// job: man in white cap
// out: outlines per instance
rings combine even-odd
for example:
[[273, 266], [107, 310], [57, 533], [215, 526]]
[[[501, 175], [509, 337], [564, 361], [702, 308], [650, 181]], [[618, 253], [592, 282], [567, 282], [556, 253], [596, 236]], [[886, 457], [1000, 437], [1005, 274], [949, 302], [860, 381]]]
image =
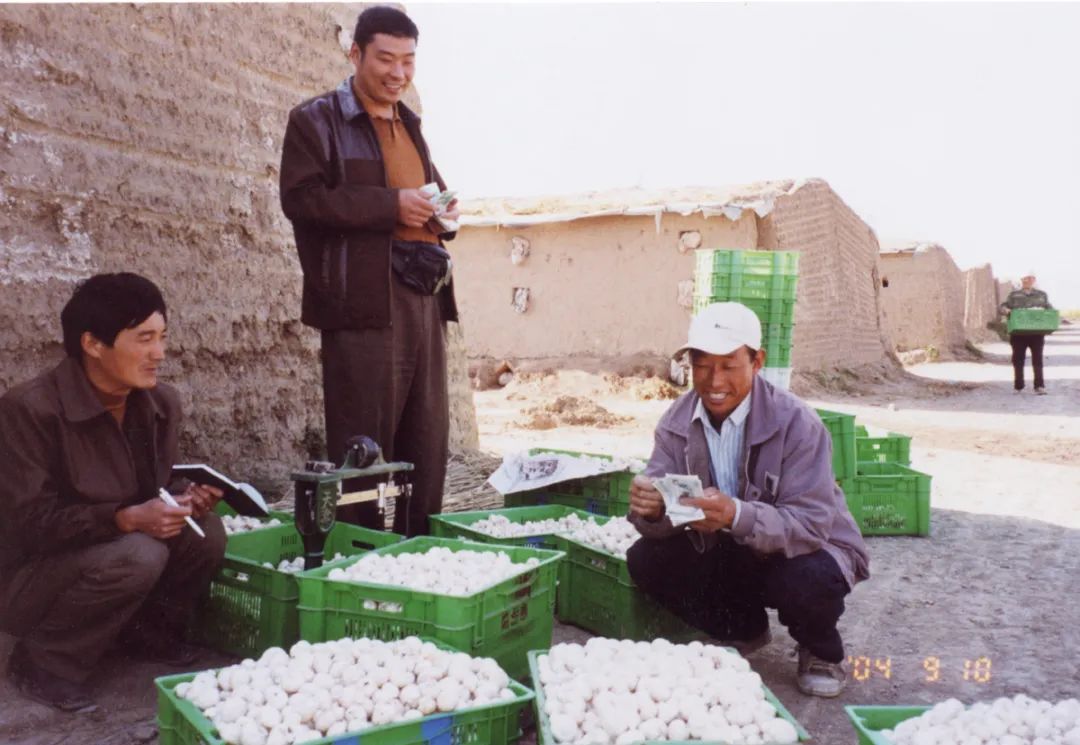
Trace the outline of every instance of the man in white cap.
[[[1019, 394], [1024, 388], [1024, 368], [1027, 350], [1031, 350], [1032, 363], [1034, 378], [1034, 390], [1037, 396], [1046, 394], [1043, 372], [1043, 354], [1045, 338], [1045, 332], [1026, 331], [1010, 333], [1010, 344], [1012, 348], [1012, 361], [1014, 372], [1014, 391]], [[1047, 294], [1043, 291], [1035, 288], [1036, 279], [1034, 270], [1026, 273], [1021, 279], [1022, 288], [1012, 291], [998, 309], [1007, 317], [1014, 309], [1042, 308], [1051, 309]]]
[[[867, 549], [833, 476], [831, 439], [817, 413], [793, 395], [772, 385], [758, 375], [765, 361], [759, 320], [753, 311], [736, 302], [710, 305], [692, 319], [687, 342], [674, 356], [690, 353], [693, 387], [673, 403], [656, 426], [654, 451], [645, 470], [631, 485], [631, 520], [643, 536], [628, 551], [629, 572], [639, 587], [688, 623], [747, 654], [772, 640], [766, 608], [772, 607], [799, 645], [797, 683], [804, 694], [831, 697], [839, 695], [846, 684], [843, 644], [836, 625], [844, 609], [844, 598], [857, 582], [869, 577]], [[703, 510], [704, 519], [674, 528], [653, 480], [670, 474], [698, 475], [705, 489], [703, 498], [682, 500]]]

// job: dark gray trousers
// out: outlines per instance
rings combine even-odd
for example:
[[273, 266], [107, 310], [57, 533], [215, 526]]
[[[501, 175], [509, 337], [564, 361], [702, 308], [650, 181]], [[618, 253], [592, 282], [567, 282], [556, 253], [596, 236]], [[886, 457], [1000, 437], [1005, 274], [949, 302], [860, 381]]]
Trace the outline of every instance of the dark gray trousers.
[[[338, 330], [322, 332], [322, 355], [328, 456], [340, 466], [347, 438], [356, 435], [369, 435], [381, 446], [385, 459], [414, 463], [412, 497], [406, 509], [395, 509], [393, 531], [409, 536], [428, 534], [428, 516], [441, 511], [448, 450], [449, 416], [445, 330], [437, 296], [421, 295], [392, 278], [391, 327], [382, 329]], [[375, 502], [347, 505], [338, 510], [338, 519], [371, 528], [385, 529]], [[346, 491], [368, 485], [346, 483]]]
[[110, 541], [43, 558], [17, 571], [2, 598], [6, 603], [0, 614], [0, 627], [17, 637], [31, 663], [61, 678], [78, 682], [86, 679], [110, 646], [123, 644], [125, 632], [134, 631], [159, 634], [168, 639], [180, 638], [196, 601], [220, 567], [224, 555], [226, 535], [219, 516], [210, 513], [197, 521], [207, 535], [201, 539], [188, 526], [176, 537], [163, 541], [141, 533], [127, 534]]

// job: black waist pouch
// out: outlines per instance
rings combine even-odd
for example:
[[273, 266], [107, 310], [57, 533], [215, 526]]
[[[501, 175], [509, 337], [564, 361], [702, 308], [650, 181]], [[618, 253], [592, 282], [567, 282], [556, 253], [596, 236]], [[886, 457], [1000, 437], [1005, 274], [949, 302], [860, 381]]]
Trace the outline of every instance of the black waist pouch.
[[451, 282], [452, 262], [449, 253], [438, 244], [416, 241], [402, 241], [394, 240], [392, 244], [391, 261], [393, 270], [402, 283], [421, 294], [433, 295]]

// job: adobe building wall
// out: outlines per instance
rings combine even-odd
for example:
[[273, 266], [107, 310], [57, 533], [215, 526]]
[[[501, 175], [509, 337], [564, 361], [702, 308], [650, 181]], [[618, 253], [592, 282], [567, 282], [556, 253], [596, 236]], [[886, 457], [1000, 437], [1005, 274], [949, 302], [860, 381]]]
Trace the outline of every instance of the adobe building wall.
[[991, 265], [986, 264], [963, 271], [965, 295], [964, 326], [966, 337], [972, 341], [981, 342], [995, 341], [999, 336], [987, 326], [998, 319], [997, 283], [994, 278]]
[[[516, 227], [464, 226], [451, 247], [456, 259], [455, 279], [470, 359], [542, 360], [570, 368], [586, 359], [625, 358], [646, 355], [665, 356], [684, 342], [690, 311], [678, 303], [679, 285], [693, 282], [694, 252], [678, 250], [682, 232], [700, 231], [702, 248], [801, 250], [792, 362], [797, 370], [850, 366], [881, 361], [886, 355], [876, 284], [878, 245], [872, 230], [823, 182], [815, 180], [776, 200], [772, 212], [762, 219], [748, 208], [734, 222], [723, 216], [663, 214], [658, 222], [651, 216], [607, 216]], [[529, 288], [530, 305], [520, 314], [511, 306], [515, 288]], [[517, 265], [511, 259], [515, 242], [528, 241], [529, 256]]]
[[930, 244], [921, 246], [915, 251], [889, 252], [881, 254], [880, 272], [882, 285], [881, 296], [888, 328], [898, 352], [934, 347], [941, 353], [962, 347], [966, 341], [964, 324], [965, 284], [963, 275], [946, 250], [939, 245]]
[[[257, 482], [283, 489], [289, 472], [324, 441], [318, 334], [299, 323], [301, 278], [290, 226], [279, 207], [278, 174], [281, 141], [290, 107], [337, 84], [349, 73], [344, 55], [360, 5], [113, 5], [0, 5], [0, 241], [0, 392], [60, 359], [59, 312], [77, 280], [97, 272], [128, 270], [144, 274], [161, 285], [170, 308], [170, 351], [163, 377], [180, 389], [187, 418], [181, 445], [184, 458], [207, 462]], [[476, 444], [476, 429], [460, 331], [451, 323], [454, 444]]]
[[801, 371], [847, 367], [880, 362], [889, 348], [879, 300], [878, 277], [878, 241], [873, 231], [823, 180], [812, 180], [795, 192], [777, 200], [775, 209], [761, 221], [759, 247], [775, 250], [797, 250], [801, 251], [798, 290], [792, 346], [792, 367]]
[[[667, 355], [684, 341], [690, 311], [678, 303], [679, 283], [693, 279], [694, 251], [679, 251], [679, 236], [682, 231], [700, 231], [703, 247], [754, 248], [757, 236], [754, 214], [748, 211], [735, 223], [721, 217], [662, 215], [659, 234], [653, 216], [598, 217], [566, 222], [506, 228], [464, 226], [450, 248], [455, 258], [455, 281], [460, 312], [467, 331], [468, 356], [502, 359], [533, 359], [630, 356], [638, 354]], [[511, 261], [514, 238], [528, 241], [530, 255], [517, 265]], [[517, 313], [512, 304], [515, 287], [530, 290], [527, 311]]]

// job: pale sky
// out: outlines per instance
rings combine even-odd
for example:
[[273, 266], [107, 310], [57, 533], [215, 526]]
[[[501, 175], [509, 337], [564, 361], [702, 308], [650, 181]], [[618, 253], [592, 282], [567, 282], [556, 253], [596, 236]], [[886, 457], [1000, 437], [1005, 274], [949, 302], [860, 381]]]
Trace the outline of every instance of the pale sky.
[[421, 29], [416, 82], [424, 104], [425, 132], [441, 172], [462, 197], [568, 193], [621, 186], [666, 187], [731, 184], [800, 177], [822, 177], [876, 232], [880, 240], [930, 240], [946, 247], [962, 270], [989, 261], [998, 277], [1017, 276], [1033, 268], [1055, 307], [1080, 307], [1080, 4], [635, 4], [481, 5], [408, 3], [408, 11]]

